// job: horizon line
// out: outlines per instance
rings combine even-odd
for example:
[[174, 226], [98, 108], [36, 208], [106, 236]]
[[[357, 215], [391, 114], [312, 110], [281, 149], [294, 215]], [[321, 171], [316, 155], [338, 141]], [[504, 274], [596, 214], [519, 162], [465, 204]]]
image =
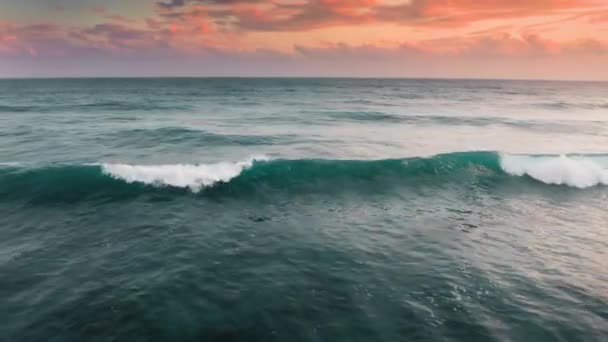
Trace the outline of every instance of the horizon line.
[[341, 79], [364, 80], [433, 80], [456, 81], [509, 81], [554, 82], [573, 82], [596, 83], [607, 83], [608, 80], [570, 79], [521, 78], [465, 77], [410, 77], [406, 76], [400, 77], [387, 76], [389, 77], [375, 76], [282, 76], [234, 76], [220, 76], [216, 75], [212, 76], [181, 76], [179, 75], [171, 76], [86, 76], [28, 76], [4, 77], [0, 76], [0, 80], [72, 80], [103, 79], [318, 79], [337, 80]]

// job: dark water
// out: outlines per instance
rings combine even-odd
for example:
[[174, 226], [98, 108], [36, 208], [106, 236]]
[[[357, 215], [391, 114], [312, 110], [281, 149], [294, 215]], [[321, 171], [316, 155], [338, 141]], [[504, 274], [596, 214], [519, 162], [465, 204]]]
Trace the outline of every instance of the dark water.
[[608, 84], [596, 83], [492, 81], [292, 79], [84, 79], [80, 80], [2, 80], [0, 88], [0, 340], [7, 341], [490, 341], [608, 341], [608, 99]]

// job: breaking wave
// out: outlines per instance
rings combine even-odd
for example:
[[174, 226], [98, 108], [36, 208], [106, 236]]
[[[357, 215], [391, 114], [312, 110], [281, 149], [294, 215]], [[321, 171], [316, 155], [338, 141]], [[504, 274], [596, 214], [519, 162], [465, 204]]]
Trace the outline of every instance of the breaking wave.
[[265, 160], [268, 158], [262, 157], [257, 157], [246, 161], [233, 163], [223, 162], [212, 164], [206, 164], [192, 165], [186, 164], [164, 165], [152, 165], [104, 164], [101, 166], [102, 172], [116, 179], [123, 180], [128, 183], [132, 183], [136, 182], [155, 185], [163, 185], [184, 188], [188, 188], [197, 193], [202, 187], [211, 186], [216, 183], [223, 182], [227, 182], [236, 177], [245, 169], [251, 167], [255, 160]]
[[598, 185], [608, 185], [608, 169], [603, 167], [600, 163], [589, 158], [579, 157], [569, 157], [564, 155], [549, 157], [540, 157], [516, 155], [503, 155], [500, 160], [501, 167], [506, 173], [516, 176], [527, 176], [546, 184], [565, 185], [578, 188], [586, 188]]
[[447, 184], [471, 184], [486, 186], [509, 180], [541, 185], [558, 185], [581, 189], [608, 184], [608, 156], [600, 155], [557, 156], [543, 155], [512, 155], [493, 152], [457, 152], [425, 157], [377, 160], [273, 159], [258, 157], [243, 161], [206, 164], [138, 165], [125, 164], [57, 165], [37, 167], [11, 163], [0, 164], [0, 200], [15, 198], [43, 198], [50, 201], [73, 200], [102, 197], [121, 197], [149, 192], [175, 191], [186, 190], [190, 193], [212, 194], [227, 193], [235, 196], [258, 193], [283, 192], [298, 194], [303, 192], [382, 191], [412, 186], [439, 186]]

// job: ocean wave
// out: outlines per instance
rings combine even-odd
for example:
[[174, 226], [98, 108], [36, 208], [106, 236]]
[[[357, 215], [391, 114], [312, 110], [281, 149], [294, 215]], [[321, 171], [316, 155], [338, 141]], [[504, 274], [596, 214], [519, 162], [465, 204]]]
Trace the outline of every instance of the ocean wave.
[[563, 156], [547, 155], [514, 155], [491, 152], [457, 152], [417, 158], [374, 160], [277, 159], [257, 157], [242, 161], [203, 164], [136, 165], [132, 164], [106, 163], [90, 165], [53, 165], [44, 167], [10, 163], [0, 164], [0, 200], [15, 198], [39, 198], [51, 201], [73, 201], [85, 198], [106, 197], [117, 198], [136, 196], [143, 193], [176, 190], [205, 195], [228, 194], [235, 196], [280, 192], [291, 193], [362, 191], [379, 192], [410, 187], [435, 187], [449, 184], [482, 186], [489, 189], [498, 184], [509, 179], [516, 180], [512, 185], [522, 184], [527, 190], [534, 185], [557, 185], [580, 189], [608, 184], [608, 156], [598, 155]]
[[32, 110], [33, 106], [21, 105], [0, 105], [0, 113], [16, 113], [27, 112]]
[[146, 184], [179, 187], [180, 188], [188, 188], [197, 193], [202, 187], [209, 186], [219, 182], [227, 182], [236, 177], [245, 169], [251, 167], [255, 161], [267, 160], [267, 157], [256, 157], [245, 161], [232, 163], [227, 162], [223, 162], [212, 164], [206, 164], [190, 165], [186, 164], [164, 165], [140, 165], [118, 164], [102, 164], [102, 172], [114, 178], [122, 180], [128, 183], [133, 183], [137, 182]]
[[608, 170], [598, 163], [590, 159], [570, 157], [563, 155], [555, 157], [539, 157], [516, 155], [503, 155], [500, 160], [501, 168], [510, 175], [521, 176], [527, 176], [546, 184], [565, 185], [578, 188], [586, 188], [601, 185], [608, 185]]
[[[526, 119], [520, 119], [492, 116], [471, 116], [429, 115], [402, 114], [374, 111], [313, 111], [307, 110], [301, 112], [309, 123], [314, 123], [318, 120], [322, 120], [326, 122], [338, 122], [345, 121], [365, 123], [372, 122], [381, 122], [400, 123], [414, 125], [424, 125], [433, 126], [437, 125], [446, 126], [461, 126], [484, 127], [500, 126], [525, 130], [546, 132], [548, 130], [567, 133], [572, 131], [581, 132], [585, 132], [589, 134], [604, 134], [606, 122], [602, 121], [558, 120]], [[267, 120], [271, 118], [261, 118]]]
[[197, 146], [222, 145], [242, 145], [246, 146], [259, 145], [287, 144], [293, 142], [293, 136], [289, 135], [266, 136], [262, 135], [219, 134], [203, 130], [193, 129], [181, 127], [163, 127], [154, 129], [134, 129], [117, 131], [109, 135], [110, 139], [120, 146], [129, 145], [146, 147], [161, 144], [183, 144], [181, 143], [193, 144]]
[[321, 112], [320, 114], [325, 117], [333, 119], [341, 120], [364, 121], [377, 121], [400, 122], [408, 120], [406, 117], [400, 117], [400, 116], [384, 112], [374, 111], [329, 111], [325, 112]]
[[70, 111], [98, 111], [123, 112], [161, 110], [188, 110], [190, 107], [182, 105], [162, 103], [136, 102], [109, 101], [99, 102], [65, 104], [55, 104], [51, 103], [27, 105], [0, 105], [0, 113], [48, 113]]
[[548, 109], [561, 110], [573, 109], [596, 110], [600, 110], [608, 108], [608, 102], [572, 102], [557, 101], [553, 102], [545, 102], [536, 104], [536, 106]]

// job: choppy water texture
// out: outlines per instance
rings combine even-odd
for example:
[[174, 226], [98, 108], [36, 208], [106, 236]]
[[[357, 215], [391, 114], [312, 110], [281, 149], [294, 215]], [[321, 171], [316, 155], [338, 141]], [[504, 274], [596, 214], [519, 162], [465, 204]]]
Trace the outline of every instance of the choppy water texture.
[[0, 341], [409, 341], [607, 341], [608, 332], [608, 83], [434, 80], [254, 79], [80, 79], [72, 80], [0, 80], [0, 309]]

